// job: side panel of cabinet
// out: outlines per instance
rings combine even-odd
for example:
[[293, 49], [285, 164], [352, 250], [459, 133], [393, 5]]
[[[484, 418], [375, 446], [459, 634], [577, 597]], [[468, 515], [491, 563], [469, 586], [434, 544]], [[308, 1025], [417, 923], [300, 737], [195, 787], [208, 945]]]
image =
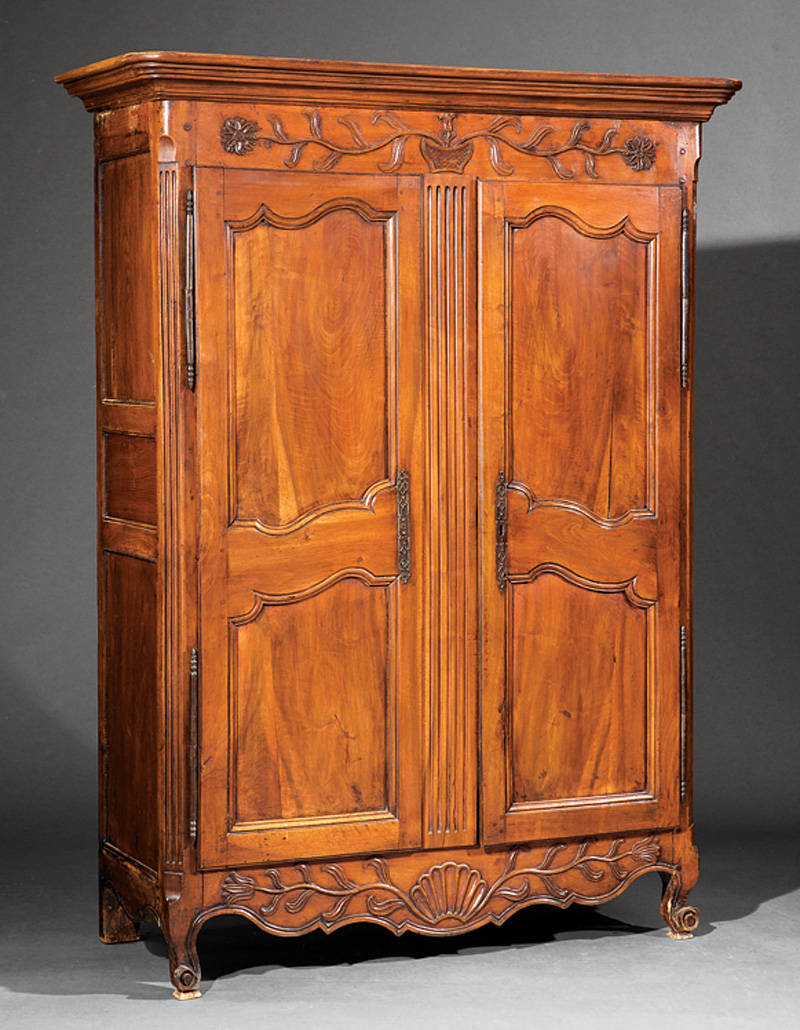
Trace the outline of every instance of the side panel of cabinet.
[[157, 290], [154, 262], [156, 196], [152, 155], [142, 132], [108, 140], [98, 124], [96, 179], [96, 265], [97, 401], [98, 629], [99, 819], [100, 845], [154, 872], [159, 866], [159, 633], [157, 408]]
[[680, 190], [595, 186], [486, 183], [481, 191], [482, 263], [481, 387], [482, 433], [483, 760], [482, 805], [484, 843], [675, 825], [678, 813], [679, 708], [680, 428], [679, 281]]
[[155, 809], [158, 742], [157, 700], [155, 690], [157, 682], [157, 650], [156, 563], [132, 555], [105, 551], [101, 572], [103, 620], [100, 633], [105, 645], [100, 672], [105, 691], [100, 703], [101, 791], [101, 840], [151, 869], [158, 867], [158, 826], [154, 817]]
[[97, 178], [98, 204], [98, 297], [97, 324], [99, 349], [98, 364], [101, 397], [129, 403], [155, 403], [155, 373], [152, 340], [155, 295], [152, 265], [152, 170], [150, 152], [141, 151], [117, 156], [99, 163]]
[[198, 255], [198, 396], [200, 468], [201, 738], [201, 861], [206, 867], [419, 846], [421, 836], [420, 800], [422, 475], [419, 443], [421, 402], [419, 187], [413, 179], [199, 169], [197, 181]]

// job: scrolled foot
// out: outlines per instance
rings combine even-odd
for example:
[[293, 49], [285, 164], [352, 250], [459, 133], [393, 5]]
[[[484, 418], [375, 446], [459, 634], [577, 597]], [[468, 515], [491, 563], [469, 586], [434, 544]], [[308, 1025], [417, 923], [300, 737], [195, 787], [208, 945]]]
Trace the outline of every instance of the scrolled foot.
[[674, 911], [671, 915], [668, 934], [672, 939], [688, 939], [692, 937], [700, 922], [699, 913], [696, 908], [689, 906], [684, 906]]
[[186, 964], [175, 966], [171, 975], [172, 982], [175, 988], [172, 995], [179, 1000], [188, 1000], [200, 997], [201, 993], [199, 989], [200, 976], [197, 970]]
[[676, 870], [670, 874], [662, 874], [664, 885], [661, 907], [661, 914], [668, 926], [668, 936], [674, 939], [690, 939], [699, 925], [700, 919], [698, 909], [685, 904], [688, 891], [683, 885], [680, 870]]

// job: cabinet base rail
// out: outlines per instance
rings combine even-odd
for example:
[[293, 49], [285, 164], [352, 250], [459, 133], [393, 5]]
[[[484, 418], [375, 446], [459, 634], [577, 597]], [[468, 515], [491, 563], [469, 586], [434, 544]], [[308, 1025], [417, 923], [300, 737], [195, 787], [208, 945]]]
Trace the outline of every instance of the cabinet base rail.
[[296, 936], [319, 928], [326, 933], [358, 921], [377, 923], [399, 935], [409, 930], [432, 936], [453, 936], [492, 923], [499, 925], [520, 909], [533, 904], [549, 904], [563, 909], [572, 904], [597, 905], [613, 899], [644, 873], [657, 872], [663, 881], [661, 914], [673, 939], [691, 938], [699, 923], [698, 911], [685, 900], [698, 879], [698, 861], [690, 830], [663, 833], [597, 837], [557, 842], [524, 842], [510, 848], [477, 848], [362, 857], [198, 873], [165, 873], [161, 885], [156, 875], [109, 848], [101, 852], [100, 937], [109, 944], [138, 939], [141, 921], [155, 919], [167, 942], [174, 993], [181, 1001], [200, 996], [201, 973], [196, 943], [199, 931], [208, 920], [219, 915], [241, 915], [265, 931], [282, 936]]

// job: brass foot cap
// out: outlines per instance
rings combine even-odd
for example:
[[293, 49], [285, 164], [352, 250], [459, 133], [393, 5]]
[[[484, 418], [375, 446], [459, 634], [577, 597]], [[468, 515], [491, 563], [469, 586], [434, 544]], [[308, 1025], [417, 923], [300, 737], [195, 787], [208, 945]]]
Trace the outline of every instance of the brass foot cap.
[[201, 993], [199, 990], [187, 991], [180, 991], [176, 989], [173, 992], [173, 996], [177, 999], [181, 1001], [189, 1000], [201, 997]]
[[670, 929], [668, 932], [668, 936], [673, 939], [678, 940], [693, 939], [693, 933], [686, 931], [675, 931]]

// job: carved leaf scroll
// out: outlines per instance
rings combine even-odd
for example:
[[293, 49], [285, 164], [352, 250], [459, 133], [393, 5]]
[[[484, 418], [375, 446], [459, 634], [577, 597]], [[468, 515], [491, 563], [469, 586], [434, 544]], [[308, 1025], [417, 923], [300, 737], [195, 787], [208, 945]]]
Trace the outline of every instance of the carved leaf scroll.
[[[256, 896], [266, 896], [266, 903], [258, 910], [261, 916], [275, 915], [267, 929], [290, 926], [297, 933], [320, 925], [327, 930], [354, 918], [372, 917], [397, 931], [409, 927], [435, 933], [440, 923], [455, 923], [466, 929], [491, 919], [501, 921], [514, 907], [529, 900], [546, 901], [563, 906], [574, 902], [595, 903], [617, 894], [625, 883], [648, 869], [668, 869], [660, 863], [660, 843], [654, 836], [634, 840], [613, 839], [604, 851], [592, 837], [577, 844], [561, 843], [549, 847], [539, 864], [520, 865], [520, 857], [529, 850], [523, 845], [508, 852], [502, 873], [490, 884], [480, 870], [466, 863], [450, 861], [434, 865], [405, 890], [391, 880], [388, 861], [378, 857], [365, 860], [362, 868], [372, 870], [375, 877], [356, 883], [338, 863], [323, 864], [317, 876], [307, 864], [294, 866], [286, 880], [286, 870], [272, 868], [262, 871], [263, 880], [231, 872], [221, 887], [224, 905], [239, 910]], [[316, 901], [309, 922], [297, 927], [292, 917]], [[591, 885], [579, 890], [572, 874], [577, 872]], [[280, 914], [281, 905], [289, 919], [283, 920]]]
[[352, 137], [352, 145], [336, 142], [325, 136], [320, 110], [307, 108], [302, 111], [309, 124], [308, 135], [296, 137], [289, 136], [277, 114], [267, 116], [273, 133], [262, 133], [258, 124], [241, 117], [227, 117], [220, 128], [220, 142], [226, 152], [241, 156], [250, 153], [257, 145], [287, 147], [290, 153], [284, 163], [291, 168], [297, 166], [307, 146], [323, 149], [325, 155], [311, 164], [315, 171], [329, 171], [344, 157], [368, 155], [389, 149], [389, 159], [378, 163], [378, 169], [392, 175], [404, 164], [406, 143], [416, 138], [422, 156], [432, 172], [462, 172], [474, 155], [474, 140], [486, 142], [491, 166], [497, 174], [510, 177], [516, 169], [504, 159], [506, 150], [546, 160], [560, 179], [572, 179], [574, 173], [561, 162], [562, 155], [573, 153], [583, 155], [586, 176], [597, 179], [596, 159], [616, 154], [635, 172], [645, 172], [655, 165], [657, 142], [643, 135], [632, 136], [620, 147], [612, 146], [619, 131], [609, 128], [597, 144], [587, 143], [586, 136], [593, 126], [583, 119], [575, 123], [566, 141], [560, 144], [551, 140], [544, 146], [543, 141], [557, 132], [556, 128], [547, 124], [536, 127], [524, 140], [514, 139], [523, 133], [523, 121], [517, 116], [497, 116], [483, 129], [460, 135], [454, 127], [457, 114], [446, 112], [438, 115], [441, 127], [438, 133], [410, 127], [393, 111], [374, 111], [370, 119], [371, 125], [386, 124], [391, 131], [370, 142], [353, 115], [341, 116], [338, 121]]

